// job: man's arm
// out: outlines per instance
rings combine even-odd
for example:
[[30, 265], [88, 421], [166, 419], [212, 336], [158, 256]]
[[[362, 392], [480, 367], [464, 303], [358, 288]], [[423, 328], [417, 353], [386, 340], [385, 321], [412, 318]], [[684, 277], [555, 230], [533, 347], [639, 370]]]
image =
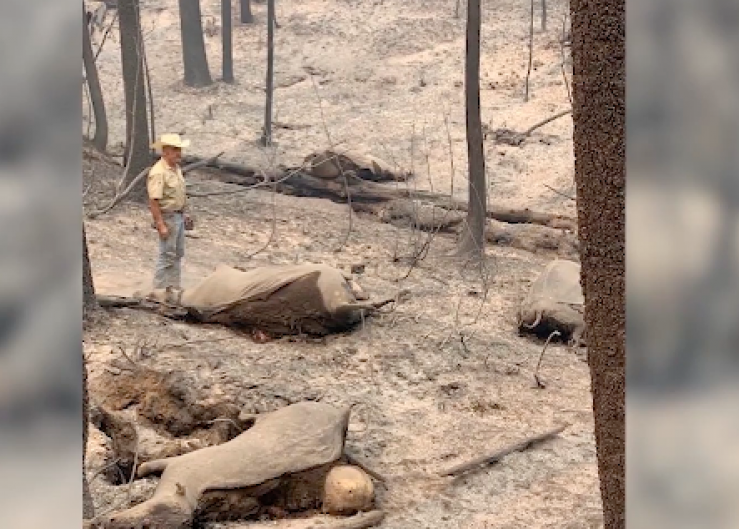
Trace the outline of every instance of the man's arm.
[[166, 239], [168, 236], [168, 229], [166, 224], [163, 219], [161, 208], [158, 199], [149, 198], [149, 208], [152, 214], [155, 226], [159, 234], [162, 239]]
[[163, 219], [161, 207], [159, 201], [162, 198], [164, 185], [163, 176], [154, 170], [149, 173], [147, 184], [147, 190], [149, 197], [149, 208], [152, 214], [155, 226], [161, 238], [165, 240], [168, 236], [168, 229]]

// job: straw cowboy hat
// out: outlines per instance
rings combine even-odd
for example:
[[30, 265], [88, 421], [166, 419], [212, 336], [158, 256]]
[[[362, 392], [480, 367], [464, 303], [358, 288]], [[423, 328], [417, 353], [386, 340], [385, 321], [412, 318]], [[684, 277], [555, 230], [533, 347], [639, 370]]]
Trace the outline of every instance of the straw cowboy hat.
[[163, 134], [160, 139], [151, 145], [151, 147], [159, 151], [165, 146], [169, 146], [183, 149], [189, 147], [190, 141], [186, 139], [183, 140], [179, 134], [174, 133], [170, 134]]

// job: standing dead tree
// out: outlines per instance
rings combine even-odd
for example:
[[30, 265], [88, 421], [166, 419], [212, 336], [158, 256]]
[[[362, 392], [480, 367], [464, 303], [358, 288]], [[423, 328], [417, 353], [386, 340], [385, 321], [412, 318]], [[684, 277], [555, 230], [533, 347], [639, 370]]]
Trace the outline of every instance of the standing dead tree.
[[527, 70], [525, 80], [525, 85], [524, 102], [529, 102], [530, 84], [530, 79], [533, 62], [533, 52], [534, 30], [534, 0], [530, 0], [530, 9], [528, 49], [528, 59]]
[[[123, 74], [126, 112], [126, 140], [124, 158], [128, 175], [137, 174], [149, 165], [150, 157], [150, 143], [146, 105], [144, 56], [143, 51], [144, 42], [140, 23], [139, 0], [120, 0], [118, 8], [119, 16], [121, 48], [121, 58]], [[141, 199], [145, 198], [145, 189], [143, 185], [132, 194], [133, 198]]]
[[542, 13], [541, 22], [541, 30], [546, 33], [547, 27], [547, 0], [541, 0], [541, 15]]
[[573, 107], [575, 171], [581, 262], [581, 280], [584, 297], [584, 313], [591, 380], [599, 479], [606, 529], [621, 529], [625, 527], [625, 210], [625, 0], [571, 0], [572, 53], [573, 65]]
[[145, 48], [142, 51], [146, 86], [149, 108], [150, 132], [150, 139], [156, 139], [155, 112], [155, 105], [153, 96], [153, 92], [151, 80], [151, 74], [147, 59]]
[[479, 257], [484, 256], [487, 198], [485, 160], [480, 105], [480, 44], [481, 22], [481, 0], [468, 0], [467, 15], [465, 78], [466, 117], [469, 181], [469, 205], [466, 225], [461, 234], [458, 245], [458, 254]]
[[[102, 152], [106, 151], [108, 139], [108, 125], [102, 89], [94, 57], [88, 24], [83, 24], [83, 33], [82, 54], [87, 86], [89, 91], [95, 123], [95, 131], [92, 141], [96, 148]], [[85, 8], [83, 3], [83, 18], [86, 18]]]
[[251, 9], [251, 0], [240, 0], [240, 19], [241, 23], [246, 24], [250, 24], [254, 22], [254, 18]]
[[183, 62], [184, 68], [184, 82], [186, 86], [200, 88], [213, 84], [208, 65], [203, 34], [201, 9], [199, 0], [179, 0], [179, 7]]
[[454, 15], [454, 18], [460, 18], [461, 14], [461, 0], [456, 0]]
[[275, 0], [267, 0], [267, 61], [266, 84], [266, 99], [263, 132], [261, 140], [261, 144], [265, 146], [271, 145], [272, 141], [272, 116], [274, 89], [274, 40], [275, 18]]
[[221, 13], [222, 35], [222, 80], [227, 83], [234, 83], [233, 62], [232, 25], [232, 11], [231, 0], [221, 0]]

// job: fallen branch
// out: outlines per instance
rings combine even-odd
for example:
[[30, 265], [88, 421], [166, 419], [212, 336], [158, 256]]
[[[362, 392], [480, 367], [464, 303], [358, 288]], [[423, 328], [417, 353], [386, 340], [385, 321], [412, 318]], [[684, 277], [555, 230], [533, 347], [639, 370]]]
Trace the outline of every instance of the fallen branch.
[[576, 197], [569, 195], [554, 188], [546, 184], [543, 184], [546, 188], [555, 193], [565, 198], [567, 198], [573, 201], [576, 201]]
[[571, 108], [553, 115], [537, 123], [522, 133], [524, 137], [530, 136], [534, 131], [543, 126], [564, 116], [568, 115], [572, 113], [572, 108]]
[[359, 513], [353, 516], [346, 518], [335, 518], [330, 522], [327, 523], [323, 521], [317, 522], [307, 526], [307, 529], [366, 529], [378, 525], [384, 518], [384, 512], [379, 510], [375, 510], [364, 513]]
[[530, 127], [525, 131], [520, 133], [513, 130], [501, 128], [502, 129], [497, 129], [492, 133], [495, 143], [500, 144], [506, 144], [514, 146], [519, 146], [524, 143], [527, 138], [535, 131], [543, 126], [564, 116], [573, 113], [571, 108], [548, 117]]
[[503, 449], [474, 459], [468, 462], [457, 465], [439, 473], [441, 477], [452, 476], [457, 476], [472, 470], [477, 469], [484, 465], [491, 465], [499, 462], [505, 457], [513, 453], [524, 451], [536, 445], [555, 437], [565, 430], [568, 425], [561, 425], [561, 426], [542, 434], [528, 438], [515, 444]]
[[188, 315], [188, 311], [184, 308], [155, 301], [148, 299], [142, 299], [125, 297], [97, 295], [96, 298], [100, 307], [107, 308], [127, 308], [152, 312], [171, 319], [183, 319]]
[[550, 342], [553, 337], [561, 335], [561, 332], [554, 330], [548, 337], [544, 345], [535, 369], [534, 375], [534, 379], [537, 389], [545, 389], [545, 385], [539, 377], [539, 371], [545, 353]]
[[116, 308], [129, 307], [139, 305], [142, 303], [142, 300], [134, 298], [121, 297], [115, 296], [111, 296], [97, 295], [96, 298], [99, 306], [106, 308]]
[[[399, 187], [393, 187], [362, 178], [362, 174], [346, 174], [347, 187], [340, 179], [317, 178], [307, 173], [303, 167], [295, 168], [278, 167], [273, 174], [267, 175], [268, 180], [276, 179], [276, 192], [287, 195], [314, 198], [321, 198], [344, 204], [347, 202], [347, 189], [351, 194], [352, 210], [359, 212], [378, 214], [382, 205], [394, 202], [393, 209], [401, 212], [392, 219], [397, 219], [403, 216], [402, 209], [407, 212], [419, 209], [412, 207], [400, 207], [402, 203], [397, 201], [419, 200], [427, 202], [437, 209], [461, 212], [467, 212], [468, 206], [466, 202], [459, 200], [452, 200], [445, 194]], [[512, 224], [536, 224], [553, 228], [575, 231], [577, 226], [576, 218], [525, 209], [518, 209], [490, 206], [486, 215], [491, 219]], [[233, 184], [250, 188], [258, 184], [264, 184], [264, 174], [261, 170], [245, 165], [229, 162], [205, 160], [205, 166], [212, 169], [217, 169], [226, 173], [213, 175], [213, 179], [224, 183]], [[236, 191], [218, 191], [209, 193], [188, 193], [192, 196], [205, 196], [234, 193]], [[188, 156], [187, 160], [203, 162], [202, 158]], [[449, 226], [457, 224], [457, 218], [449, 219]], [[414, 224], [424, 226], [425, 222], [414, 219]], [[436, 220], [429, 229], [438, 229]], [[440, 214], [436, 219], [443, 219]]]

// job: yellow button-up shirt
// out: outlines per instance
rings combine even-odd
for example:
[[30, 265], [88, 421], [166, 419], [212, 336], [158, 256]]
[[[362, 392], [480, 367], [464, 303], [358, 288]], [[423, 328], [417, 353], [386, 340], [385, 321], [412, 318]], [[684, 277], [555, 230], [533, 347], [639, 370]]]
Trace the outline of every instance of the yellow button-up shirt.
[[186, 186], [183, 174], [179, 165], [172, 169], [163, 158], [161, 159], [150, 169], [147, 182], [147, 189], [149, 198], [158, 200], [162, 211], [179, 211], [183, 210], [186, 204]]

